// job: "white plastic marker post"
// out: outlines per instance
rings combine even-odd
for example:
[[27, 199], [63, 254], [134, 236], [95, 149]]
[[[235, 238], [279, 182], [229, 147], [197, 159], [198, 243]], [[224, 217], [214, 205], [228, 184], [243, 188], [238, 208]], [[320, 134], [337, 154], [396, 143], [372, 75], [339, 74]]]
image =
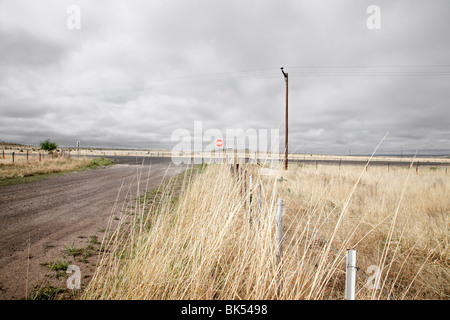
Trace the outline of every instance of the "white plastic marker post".
[[355, 294], [356, 272], [357, 268], [356, 263], [356, 250], [352, 249], [348, 249], [350, 250], [347, 250], [346, 265], [346, 276], [345, 295], [345, 299], [348, 300], [355, 300]]
[[252, 175], [249, 175], [249, 222], [251, 225], [252, 221], [252, 189]]
[[282, 226], [283, 206], [283, 199], [279, 197], [277, 207], [278, 205], [276, 220], [276, 226], [277, 246], [277, 250], [276, 254], [277, 260], [277, 264], [279, 264], [281, 259], [282, 249]]
[[259, 182], [258, 189], [258, 227], [260, 226], [261, 214], [261, 208], [262, 204], [261, 199], [261, 182]]

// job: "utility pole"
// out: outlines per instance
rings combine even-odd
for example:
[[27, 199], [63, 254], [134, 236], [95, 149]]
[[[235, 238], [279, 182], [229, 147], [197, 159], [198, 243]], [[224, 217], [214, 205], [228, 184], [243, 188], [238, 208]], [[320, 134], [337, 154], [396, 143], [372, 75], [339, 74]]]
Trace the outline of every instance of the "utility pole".
[[285, 150], [284, 165], [284, 169], [287, 170], [288, 168], [288, 73], [285, 73], [283, 69], [283, 67], [281, 67], [281, 70], [284, 76], [286, 87], [286, 93], [285, 112]]

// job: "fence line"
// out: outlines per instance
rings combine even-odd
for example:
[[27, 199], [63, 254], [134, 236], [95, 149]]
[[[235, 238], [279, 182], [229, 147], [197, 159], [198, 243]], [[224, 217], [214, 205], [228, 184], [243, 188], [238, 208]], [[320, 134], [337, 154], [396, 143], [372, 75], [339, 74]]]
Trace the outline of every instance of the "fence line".
[[[300, 221], [308, 228], [313, 232], [315, 236], [317, 236], [322, 239], [325, 243], [339, 255], [343, 258], [347, 257], [346, 256], [333, 246], [321, 235], [317, 232], [312, 229], [309, 225], [294, 213], [286, 206], [286, 209], [296, 218]], [[361, 270], [355, 263], [355, 270], [362, 274], [365, 278], [369, 280], [375, 285], [375, 281], [373, 280], [362, 271]], [[392, 300], [395, 300], [393, 296], [388, 293], [383, 289], [379, 288], [382, 292]]]
[[[314, 282], [314, 278], [303, 265], [303, 262], [297, 255], [286, 240], [286, 239], [283, 235], [282, 229], [283, 229], [282, 225], [283, 207], [283, 199], [279, 197], [277, 205], [278, 206], [276, 220], [277, 247], [276, 252], [277, 274], [277, 295], [280, 291], [280, 276], [281, 278], [280, 270], [280, 266], [282, 250], [282, 242], [284, 241], [287, 247], [294, 255], [297, 260], [300, 264], [300, 266], [306, 273], [310, 279], [310, 280]], [[323, 293], [322, 294], [328, 301], [328, 297]], [[286, 207], [288, 210], [290, 209]]]
[[[306, 273], [312, 282], [313, 280], [314, 282], [314, 278], [313, 277], [303, 265], [303, 262], [297, 255], [290, 246], [288, 242], [287, 242], [285, 238], [281, 239], [284, 241], [287, 247], [295, 257], [300, 264], [300, 266]], [[324, 293], [323, 295], [327, 301], [328, 299], [328, 298]]]
[[[276, 250], [276, 258], [277, 266], [280, 265], [282, 252], [282, 242], [284, 241], [289, 249], [293, 252], [285, 238], [283, 237], [282, 230], [282, 225], [283, 207], [285, 207], [292, 215], [306, 226], [309, 230], [313, 232], [313, 237], [318, 237], [341, 257], [346, 258], [347, 257], [331, 244], [328, 240], [319, 233], [313, 230], [308, 224], [285, 205], [282, 198], [279, 198], [277, 204], [276, 227], [276, 237], [277, 241]], [[252, 175], [249, 175], [249, 223], [252, 222], [251, 216], [252, 188], [253, 183], [252, 179]], [[244, 203], [244, 207], [246, 212], [246, 176], [247, 171], [245, 170], [243, 175]], [[357, 266], [355, 260], [354, 270], [361, 274], [375, 285], [375, 281], [373, 280], [367, 275]], [[258, 184], [258, 215], [260, 215], [261, 209], [261, 181]], [[300, 263], [300, 265], [310, 278], [313, 279], [312, 275], [304, 268], [303, 263], [294, 252], [295, 257]], [[388, 293], [382, 288], [378, 288], [387, 296], [392, 300], [394, 300], [393, 296]], [[278, 270], [277, 277], [277, 293], [279, 289], [280, 279], [280, 275]], [[328, 299], [324, 294], [323, 296]]]
[[[282, 234], [282, 208], [285, 207], [292, 215], [306, 226], [313, 234], [312, 238], [317, 237], [321, 239], [327, 246], [337, 253], [340, 257], [349, 259], [348, 256], [349, 252], [352, 253], [352, 251], [348, 250], [346, 255], [336, 248], [324, 237], [319, 233], [311, 228], [309, 224], [302, 219], [289, 208], [283, 204], [283, 199], [279, 197], [279, 200], [276, 218], [276, 255], [277, 267], [281, 266], [280, 265], [282, 250], [282, 242], [284, 241], [288, 248], [294, 255], [296, 259], [300, 262], [300, 267], [304, 270], [311, 280], [313, 280], [313, 276], [305, 268], [304, 264], [291, 247]], [[249, 223], [252, 224], [252, 209], [253, 187], [254, 183], [252, 175], [249, 175], [249, 190], [247, 190], [246, 180], [247, 178], [247, 170], [243, 170], [242, 165], [240, 168], [238, 163], [230, 165], [230, 170], [233, 175], [237, 176], [238, 183], [242, 183], [241, 188], [241, 193], [243, 193], [244, 203], [243, 202], [244, 211], [247, 211], [247, 197], [249, 197]], [[381, 287], [370, 277], [358, 267], [355, 259], [355, 263], [350, 266], [353, 273], [357, 272], [363, 276], [374, 285], [376, 290], [379, 290], [391, 300], [395, 300], [393, 296]], [[258, 209], [258, 227], [260, 226], [262, 203], [262, 189], [261, 180], [258, 183], [258, 197], [257, 201]], [[280, 270], [277, 270], [277, 291], [279, 288], [280, 278]], [[355, 296], [357, 292], [354, 287], [355, 292], [353, 293], [349, 292], [348, 298], [350, 299]], [[416, 174], [419, 170], [420, 161], [417, 161], [416, 166]], [[390, 171], [391, 162], [387, 160], [387, 170]], [[445, 174], [447, 174], [447, 170], [448, 164], [445, 164]], [[327, 299], [329, 299], [322, 292], [321, 294]], [[315, 162], [316, 168], [318, 164], [317, 159]], [[341, 161], [339, 161], [339, 169], [341, 165]], [[351, 278], [348, 282], [352, 282]]]

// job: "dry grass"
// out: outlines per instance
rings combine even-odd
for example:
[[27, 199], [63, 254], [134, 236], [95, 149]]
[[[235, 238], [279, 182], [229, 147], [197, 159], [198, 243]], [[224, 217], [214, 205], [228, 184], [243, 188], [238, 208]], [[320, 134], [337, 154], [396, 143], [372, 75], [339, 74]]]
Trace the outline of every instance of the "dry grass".
[[0, 180], [9, 179], [20, 178], [32, 176], [71, 171], [76, 170], [87, 165], [91, 161], [81, 158], [79, 159], [74, 157], [70, 158], [66, 157], [54, 157], [52, 160], [52, 155], [47, 154], [39, 160], [39, 155], [34, 154], [29, 156], [28, 162], [25, 155], [16, 155], [14, 158], [14, 163], [12, 163], [12, 156], [10, 155], [5, 156], [5, 159], [0, 158]]
[[[276, 170], [273, 175], [262, 175], [261, 167], [247, 165], [243, 168], [253, 179], [252, 215], [250, 220], [248, 180], [245, 194], [242, 179], [232, 174], [228, 166], [212, 165], [199, 175], [187, 171], [183, 179], [176, 179], [152, 194], [151, 201], [135, 201], [132, 215], [122, 212], [119, 229], [111, 230], [112, 234], [103, 244], [104, 251], [93, 279], [83, 295], [87, 299], [344, 299], [345, 253], [347, 248], [356, 248], [359, 270], [368, 276], [373, 276], [371, 266], [377, 266], [381, 273], [379, 284], [382, 290], [369, 288], [366, 277], [358, 273], [356, 299], [389, 299], [389, 295], [397, 299], [449, 299], [449, 249], [450, 177], [441, 170], [422, 169], [418, 175], [414, 169], [375, 167], [366, 171], [361, 167], [341, 166], [320, 166], [290, 167], [289, 171]], [[283, 198], [285, 203], [283, 222], [284, 230], [283, 253], [280, 265], [276, 263], [275, 215], [277, 198]], [[261, 182], [261, 206], [258, 205], [258, 186]], [[173, 197], [177, 189], [180, 193]]]

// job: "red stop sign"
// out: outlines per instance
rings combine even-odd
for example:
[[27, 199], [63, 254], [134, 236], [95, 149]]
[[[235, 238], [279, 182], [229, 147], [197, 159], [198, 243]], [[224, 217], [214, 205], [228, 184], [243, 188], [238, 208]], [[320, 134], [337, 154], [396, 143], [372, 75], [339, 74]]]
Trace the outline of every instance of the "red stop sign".
[[221, 147], [223, 146], [223, 140], [221, 139], [217, 139], [216, 142], [216, 146], [220, 148]]

